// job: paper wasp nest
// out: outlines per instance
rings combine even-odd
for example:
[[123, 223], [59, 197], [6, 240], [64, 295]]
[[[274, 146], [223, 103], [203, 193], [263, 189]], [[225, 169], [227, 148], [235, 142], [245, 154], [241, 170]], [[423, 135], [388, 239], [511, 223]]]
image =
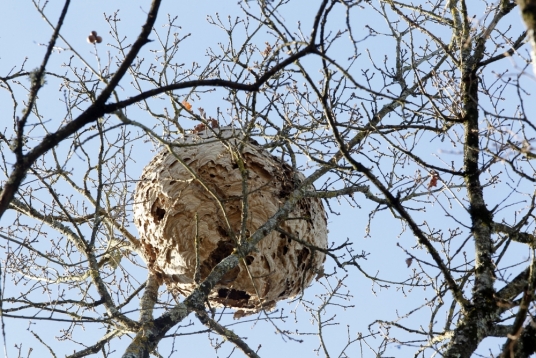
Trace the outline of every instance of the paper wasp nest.
[[[161, 152], [145, 167], [135, 193], [134, 215], [148, 268], [158, 274], [171, 292], [186, 296], [196, 288], [194, 278], [196, 262], [196, 232], [199, 244], [200, 280], [208, 276], [214, 266], [231, 253], [235, 247], [235, 238], [240, 236], [242, 211], [242, 176], [228, 146], [238, 146], [240, 138], [231, 127], [213, 129], [222, 137], [228, 139], [226, 146], [207, 130], [192, 134], [177, 142], [179, 147], [174, 148], [175, 156], [166, 151]], [[275, 307], [275, 302], [300, 294], [322, 267], [326, 257], [323, 253], [292, 240], [284, 233], [273, 231], [258, 244], [256, 251], [250, 253], [216, 285], [209, 297], [212, 306], [227, 306], [251, 312]], [[242, 154], [248, 174], [247, 185], [248, 198], [247, 234], [252, 234], [280, 208], [297, 184], [290, 166], [280, 161], [258, 145], [255, 141], [250, 140], [246, 144]], [[327, 233], [325, 212], [320, 199], [308, 198], [300, 201], [280, 228], [301, 240], [317, 247], [325, 248], [327, 244]], [[189, 166], [209, 190], [204, 187], [181, 162]], [[222, 200], [221, 206], [210, 191]], [[303, 175], [297, 174], [301, 181]]]

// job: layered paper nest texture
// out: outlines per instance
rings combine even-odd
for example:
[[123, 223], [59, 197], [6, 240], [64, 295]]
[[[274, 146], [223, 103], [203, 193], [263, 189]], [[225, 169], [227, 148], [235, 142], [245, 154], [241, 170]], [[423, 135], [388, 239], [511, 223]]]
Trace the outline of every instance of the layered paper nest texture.
[[[174, 294], [189, 295], [197, 286], [194, 278], [196, 263], [196, 239], [199, 244], [198, 251], [201, 280], [208, 276], [214, 266], [234, 251], [242, 227], [243, 187], [241, 171], [232, 152], [244, 141], [233, 128], [214, 128], [224, 143], [209, 129], [189, 135], [178, 141], [173, 154], [166, 151], [159, 153], [144, 169], [135, 193], [134, 215], [148, 267], [160, 277]], [[317, 272], [321, 272], [325, 255], [313, 247], [325, 248], [327, 244], [327, 233], [325, 211], [319, 198], [301, 199], [287, 219], [279, 226], [283, 231], [273, 231], [258, 244], [256, 251], [249, 253], [240, 264], [225, 275], [210, 294], [211, 305], [233, 307], [246, 312], [255, 312], [262, 308], [271, 310], [277, 301], [297, 296], [311, 281]], [[252, 234], [280, 209], [288, 196], [300, 183], [304, 175], [294, 173], [289, 165], [277, 159], [252, 140], [247, 140], [240, 155], [247, 170], [247, 204], [249, 209], [246, 221], [246, 237]], [[312, 245], [307, 247], [293, 240], [286, 233]], [[195, 179], [192, 171], [203, 183]]]

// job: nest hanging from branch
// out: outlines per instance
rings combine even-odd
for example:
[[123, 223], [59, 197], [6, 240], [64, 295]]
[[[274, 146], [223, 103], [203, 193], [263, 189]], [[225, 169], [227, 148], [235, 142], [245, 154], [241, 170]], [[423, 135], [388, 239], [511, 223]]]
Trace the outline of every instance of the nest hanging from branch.
[[[201, 280], [208, 276], [214, 266], [234, 251], [242, 226], [243, 189], [242, 175], [230, 148], [238, 146], [242, 141], [233, 128], [213, 128], [220, 140], [208, 129], [189, 135], [177, 142], [179, 146], [173, 149], [175, 155], [165, 151], [158, 154], [144, 169], [135, 193], [134, 215], [148, 267], [161, 278], [171, 292], [186, 296], [196, 288], [196, 261], [199, 265], [198, 274]], [[287, 220], [280, 224], [280, 231], [273, 231], [258, 244], [256, 251], [250, 253], [220, 280], [209, 296], [210, 305], [231, 307], [250, 313], [275, 307], [277, 301], [293, 297], [301, 293], [317, 273], [322, 271], [325, 255], [313, 247], [325, 248], [327, 244], [327, 232], [325, 212], [321, 200], [314, 198], [307, 198], [299, 201]], [[293, 172], [291, 167], [273, 156], [250, 139], [245, 144], [241, 154], [247, 173], [247, 204], [246, 235], [252, 234], [279, 210], [288, 196], [303, 178], [302, 174]], [[291, 238], [296, 238], [313, 246], [304, 246]]]

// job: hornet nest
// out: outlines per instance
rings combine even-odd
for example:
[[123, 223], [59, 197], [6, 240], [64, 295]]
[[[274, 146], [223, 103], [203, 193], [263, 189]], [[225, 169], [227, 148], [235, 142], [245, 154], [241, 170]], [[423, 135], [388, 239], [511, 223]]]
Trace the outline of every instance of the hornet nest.
[[[147, 265], [167, 286], [171, 293], [187, 296], [196, 288], [196, 251], [198, 252], [199, 274], [201, 281], [207, 277], [215, 265], [234, 251], [236, 239], [240, 235], [242, 216], [242, 175], [230, 149], [245, 143], [241, 154], [247, 173], [247, 212], [246, 236], [252, 234], [272, 216], [276, 213], [304, 176], [293, 171], [289, 165], [274, 157], [252, 139], [245, 141], [235, 128], [223, 127], [196, 131], [177, 141], [172, 154], [167, 151], [160, 152], [144, 169], [135, 192], [134, 216]], [[313, 247], [327, 248], [326, 216], [321, 200], [314, 198], [301, 199], [286, 220], [279, 225], [280, 231], [273, 231], [258, 243], [255, 251], [250, 253], [221, 279], [209, 295], [211, 305], [217, 307], [231, 307], [242, 310], [236, 313], [246, 314], [274, 308], [277, 301], [293, 297], [300, 294], [318, 272], [322, 272], [325, 255]], [[293, 240], [290, 236], [312, 245], [308, 247]], [[221, 205], [214, 197], [220, 197]], [[193, 172], [200, 180], [194, 179]]]

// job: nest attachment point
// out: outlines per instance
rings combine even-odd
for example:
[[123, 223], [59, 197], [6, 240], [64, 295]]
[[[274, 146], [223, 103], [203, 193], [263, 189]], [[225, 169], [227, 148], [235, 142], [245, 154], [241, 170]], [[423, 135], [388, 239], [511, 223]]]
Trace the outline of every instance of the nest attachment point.
[[[173, 154], [166, 151], [159, 153], [144, 169], [135, 193], [134, 214], [147, 265], [167, 286], [172, 293], [187, 296], [198, 286], [194, 278], [196, 271], [196, 242], [198, 242], [199, 274], [201, 280], [205, 279], [216, 264], [233, 252], [241, 230], [243, 194], [242, 176], [230, 148], [238, 146], [242, 140], [232, 127], [205, 129], [178, 141]], [[301, 199], [287, 219], [278, 227], [282, 230], [271, 232], [236, 267], [225, 274], [208, 296], [212, 307], [233, 307], [246, 314], [274, 308], [277, 301], [293, 297], [301, 293], [310, 283], [317, 272], [321, 272], [325, 255], [313, 247], [325, 248], [327, 244], [326, 216], [321, 200], [314, 198]], [[290, 194], [303, 178], [300, 173], [296, 174], [289, 165], [277, 159], [251, 139], [245, 145], [241, 154], [247, 173], [248, 210], [246, 224], [246, 235], [252, 234], [278, 211]], [[311, 245], [306, 247], [291, 238], [296, 238]], [[220, 138], [225, 138], [224, 142], [214, 137], [214, 130]], [[192, 172], [200, 179], [196, 181]]]

